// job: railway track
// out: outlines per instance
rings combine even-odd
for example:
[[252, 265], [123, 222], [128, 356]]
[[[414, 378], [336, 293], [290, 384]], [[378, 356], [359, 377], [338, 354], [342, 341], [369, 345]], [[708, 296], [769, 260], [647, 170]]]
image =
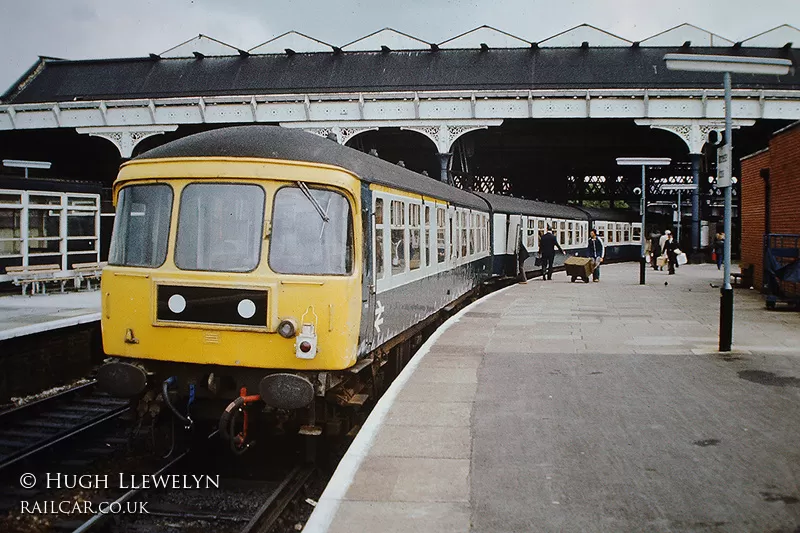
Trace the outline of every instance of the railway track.
[[92, 381], [62, 392], [0, 413], [0, 472], [30, 457], [89, 430], [119, 417], [129, 409], [129, 402], [100, 393], [95, 389], [96, 383]]
[[[226, 457], [210, 471], [226, 472], [215, 479], [219, 486], [187, 490], [134, 488], [118, 495], [116, 499], [107, 503], [106, 508], [141, 509], [145, 511], [128, 514], [95, 514], [74, 529], [72, 533], [107, 532], [124, 533], [213, 531], [217, 533], [266, 533], [272, 530], [284, 511], [308, 482], [315, 470], [313, 465], [294, 466], [289, 472], [277, 473], [275, 464], [254, 475], [251, 468], [239, 468], [226, 463]], [[154, 478], [192, 472], [195, 465], [207, 465], [208, 451], [192, 450], [182, 452], [150, 475]], [[216, 431], [207, 438], [213, 446]], [[136, 502], [143, 502], [145, 506], [137, 507]]]

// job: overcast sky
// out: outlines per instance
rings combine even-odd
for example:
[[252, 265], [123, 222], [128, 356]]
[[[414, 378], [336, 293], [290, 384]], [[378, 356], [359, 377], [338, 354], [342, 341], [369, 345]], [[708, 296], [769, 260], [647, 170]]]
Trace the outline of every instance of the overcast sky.
[[800, 28], [800, 0], [469, 0], [307, 0], [303, 2], [280, 0], [0, 0], [0, 93], [4, 92], [40, 55], [74, 59], [138, 56], [162, 52], [201, 33], [246, 50], [286, 31], [295, 30], [339, 46], [384, 27], [392, 27], [430, 42], [440, 42], [477, 26], [487, 24], [535, 42], [581, 23], [588, 23], [631, 40], [639, 40], [684, 22], [689, 22], [734, 41], [738, 41], [776, 26], [787, 23]]

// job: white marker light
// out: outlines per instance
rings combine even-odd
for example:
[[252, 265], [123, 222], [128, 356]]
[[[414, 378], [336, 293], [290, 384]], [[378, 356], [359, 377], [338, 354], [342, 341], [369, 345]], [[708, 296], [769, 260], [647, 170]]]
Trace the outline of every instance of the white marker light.
[[253, 317], [256, 311], [256, 307], [253, 301], [248, 299], [244, 299], [239, 302], [237, 309], [238, 313], [242, 318], [247, 319]]
[[168, 303], [168, 307], [171, 312], [178, 314], [184, 311], [186, 307], [186, 301], [184, 297], [178, 294], [174, 294], [169, 298]]

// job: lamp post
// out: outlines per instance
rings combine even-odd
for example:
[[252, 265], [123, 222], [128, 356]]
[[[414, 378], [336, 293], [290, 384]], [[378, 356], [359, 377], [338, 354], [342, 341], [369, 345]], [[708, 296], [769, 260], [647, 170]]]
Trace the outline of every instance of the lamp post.
[[732, 196], [731, 186], [732, 140], [731, 73], [774, 75], [783, 75], [788, 74], [793, 62], [787, 59], [685, 54], [666, 54], [664, 59], [668, 70], [703, 72], [723, 72], [723, 78], [725, 105], [725, 142], [721, 152], [718, 147], [717, 186], [724, 189], [724, 276], [720, 300], [720, 328], [719, 351], [731, 351], [733, 326], [733, 290], [730, 284]]
[[646, 192], [646, 166], [659, 166], [670, 165], [671, 158], [651, 158], [629, 157], [620, 157], [616, 159], [617, 164], [621, 166], [641, 166], [641, 178], [642, 180], [640, 192], [641, 233], [640, 262], [640, 275], [639, 282], [641, 286], [645, 284], [646, 261], [645, 250]]

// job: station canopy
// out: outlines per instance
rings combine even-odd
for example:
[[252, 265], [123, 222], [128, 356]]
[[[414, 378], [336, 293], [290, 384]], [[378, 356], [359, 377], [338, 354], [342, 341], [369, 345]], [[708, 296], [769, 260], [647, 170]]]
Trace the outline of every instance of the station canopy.
[[[800, 43], [800, 30], [787, 24], [741, 39], [731, 39], [687, 23], [636, 41], [587, 24], [583, 24], [549, 36], [522, 36], [484, 25], [437, 43], [388, 27], [342, 44], [330, 43], [296, 31], [283, 33], [245, 50], [206, 35], [201, 34], [160, 53], [138, 58], [69, 60], [41, 58], [0, 99], [0, 104], [67, 102], [75, 103], [97, 100], [154, 99], [217, 96], [283, 95], [332, 93], [424, 91], [472, 91], [598, 89], [719, 89], [719, 76], [712, 73], [689, 73], [657, 68], [669, 52], [766, 57], [786, 57], [794, 60]], [[797, 70], [786, 76], [739, 76], [733, 81], [736, 88], [790, 90], [800, 90], [800, 74]]]

